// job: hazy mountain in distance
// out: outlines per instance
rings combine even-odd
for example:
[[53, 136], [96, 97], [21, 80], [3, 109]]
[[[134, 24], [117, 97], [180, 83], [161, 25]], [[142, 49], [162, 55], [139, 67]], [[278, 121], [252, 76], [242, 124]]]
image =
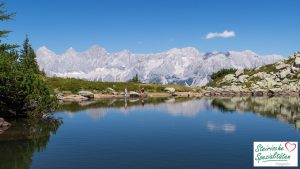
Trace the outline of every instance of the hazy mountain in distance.
[[272, 55], [260, 56], [249, 50], [239, 52], [235, 51], [221, 52], [214, 52], [202, 53], [192, 47], [180, 48], [174, 48], [164, 52], [149, 54], [135, 54], [126, 50], [115, 53], [109, 53], [103, 48], [97, 45], [95, 45], [83, 52], [78, 52], [74, 49], [70, 48], [63, 54], [59, 55], [43, 46], [36, 51], [37, 57], [37, 61], [41, 69], [43, 69], [48, 76], [65, 77], [70, 77], [84, 79], [92, 81], [108, 81], [121, 82], [131, 80], [137, 73], [139, 78], [142, 82], [153, 83], [160, 83], [165, 84], [172, 83], [188, 85], [205, 85], [209, 80], [209, 75], [223, 68], [229, 68], [248, 69], [276, 62], [284, 58], [278, 55]]

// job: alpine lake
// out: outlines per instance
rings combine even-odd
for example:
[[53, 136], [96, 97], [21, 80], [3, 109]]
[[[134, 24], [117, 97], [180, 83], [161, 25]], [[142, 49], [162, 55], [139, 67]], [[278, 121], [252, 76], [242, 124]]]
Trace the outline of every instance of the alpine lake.
[[240, 168], [244, 169], [253, 168], [253, 141], [300, 141], [300, 98], [294, 97], [237, 97], [235, 98], [201, 98], [197, 99], [177, 98], [119, 99], [106, 99], [95, 101], [87, 101], [79, 103], [64, 103], [59, 111], [53, 113], [53, 117], [45, 120], [11, 119], [12, 127], [0, 135], [0, 169], [128, 169], [215, 169], [224, 168], [229, 169]]

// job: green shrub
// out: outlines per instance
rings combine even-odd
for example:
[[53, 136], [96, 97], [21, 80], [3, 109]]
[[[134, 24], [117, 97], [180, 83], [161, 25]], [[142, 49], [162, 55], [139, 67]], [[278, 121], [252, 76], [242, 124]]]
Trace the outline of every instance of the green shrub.
[[229, 69], [222, 69], [214, 73], [210, 76], [212, 80], [216, 80], [217, 79], [222, 78], [226, 75], [228, 74], [232, 74], [236, 72], [238, 70], [236, 69], [231, 68]]

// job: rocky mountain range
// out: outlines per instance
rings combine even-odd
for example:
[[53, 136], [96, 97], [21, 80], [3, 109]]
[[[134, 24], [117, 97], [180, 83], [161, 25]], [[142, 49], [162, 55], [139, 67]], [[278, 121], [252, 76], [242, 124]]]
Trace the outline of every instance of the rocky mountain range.
[[170, 84], [168, 83], [180, 84], [192, 86], [200, 86], [205, 84], [210, 80], [209, 75], [221, 69], [226, 68], [249, 69], [268, 64], [284, 59], [278, 55], [271, 55], [261, 56], [249, 50], [239, 52], [235, 51], [221, 52], [211, 52], [203, 53], [192, 47], [180, 48], [174, 48], [164, 52], [149, 54], [135, 54], [126, 50], [115, 53], [110, 53], [96, 44], [86, 51], [82, 52], [77, 52], [74, 48], [69, 48], [64, 54], [57, 54], [43, 46], [36, 51], [37, 57], [37, 61], [41, 69], [50, 77], [70, 77], [84, 79], [92, 81], [108, 81], [119, 82], [131, 80], [137, 73], [140, 81], [148, 83], [153, 83]]

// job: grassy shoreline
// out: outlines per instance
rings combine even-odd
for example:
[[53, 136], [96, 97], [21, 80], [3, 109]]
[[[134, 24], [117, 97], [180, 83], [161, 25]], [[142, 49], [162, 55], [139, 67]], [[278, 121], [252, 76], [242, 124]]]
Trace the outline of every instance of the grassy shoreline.
[[126, 87], [128, 88], [128, 91], [134, 91], [139, 92], [140, 88], [144, 88], [146, 93], [156, 93], [165, 92], [164, 89], [168, 87], [170, 88], [174, 88], [177, 92], [199, 92], [199, 88], [185, 86], [172, 84], [165, 85], [159, 84], [144, 83], [128, 82], [102, 82], [88, 81], [79, 79], [71, 78], [48, 77], [45, 80], [47, 84], [53, 93], [66, 92], [71, 94], [75, 94], [81, 90], [85, 90], [90, 91], [96, 94], [107, 94], [110, 92], [106, 89], [108, 88], [112, 88], [117, 92], [123, 92]]

